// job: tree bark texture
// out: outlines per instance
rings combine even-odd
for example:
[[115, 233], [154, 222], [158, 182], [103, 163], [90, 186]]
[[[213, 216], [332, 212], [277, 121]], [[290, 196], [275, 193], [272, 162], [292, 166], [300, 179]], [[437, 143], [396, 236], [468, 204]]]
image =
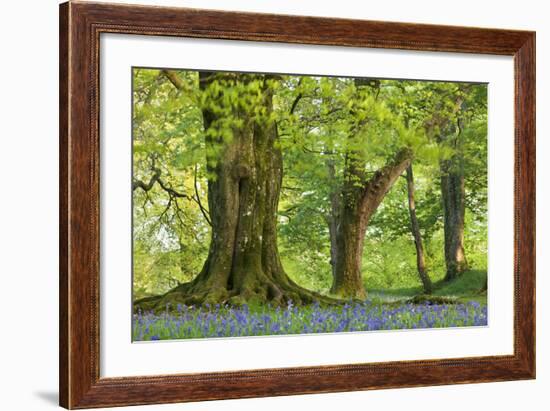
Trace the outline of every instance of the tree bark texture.
[[464, 162], [463, 155], [461, 151], [461, 142], [462, 138], [459, 120], [458, 131], [451, 138], [450, 144], [452, 144], [455, 151], [451, 158], [440, 162], [441, 180], [441, 190], [443, 206], [444, 222], [444, 243], [446, 267], [446, 271], [445, 280], [451, 280], [457, 277], [468, 268], [465, 252], [464, 245], [465, 203], [465, 191]]
[[[331, 261], [333, 269], [333, 281], [330, 293], [340, 298], [365, 300], [366, 294], [361, 272], [364, 240], [368, 223], [382, 201], [397, 179], [411, 162], [412, 152], [408, 149], [402, 149], [383, 167], [374, 173], [371, 178], [367, 178], [365, 156], [357, 141], [353, 141], [357, 136], [352, 134], [348, 137], [352, 147], [357, 147], [347, 150], [344, 167], [344, 179], [340, 192], [335, 191], [331, 197], [331, 217], [329, 221], [329, 232], [331, 236]], [[380, 81], [375, 79], [357, 78], [354, 83], [358, 89], [369, 87], [372, 94], [377, 98], [380, 90]], [[340, 195], [339, 199], [333, 198], [335, 194]]]
[[341, 205], [338, 215], [339, 219], [336, 234], [336, 253], [337, 257], [335, 273], [331, 293], [341, 298], [366, 299], [366, 292], [362, 279], [361, 270], [364, 239], [368, 222], [386, 195], [398, 178], [409, 165], [412, 157], [410, 149], [402, 149], [387, 165], [376, 171], [370, 179], [366, 180], [364, 164], [353, 159], [348, 159], [346, 163]]
[[[271, 302], [275, 304], [284, 304], [291, 300], [298, 304], [312, 302], [316, 300], [331, 302], [328, 298], [301, 288], [288, 277], [282, 267], [277, 246], [277, 211], [283, 173], [282, 154], [276, 143], [278, 137], [276, 123], [269, 119], [272, 109], [272, 94], [263, 77], [247, 75], [223, 75], [207, 72], [200, 72], [200, 86], [204, 91], [214, 80], [223, 84], [220, 94], [213, 96], [214, 104], [207, 104], [203, 110], [208, 170], [208, 201], [212, 230], [208, 256], [201, 271], [193, 281], [183, 284], [158, 297], [137, 301], [136, 306], [144, 309], [161, 310], [166, 309], [166, 305], [216, 303], [245, 304]], [[223, 94], [233, 87], [239, 87], [241, 94], [243, 84], [249, 81], [260, 81], [262, 88], [253, 107], [246, 109], [239, 103], [228, 103]], [[216, 131], [229, 114], [234, 121], [230, 136]]]

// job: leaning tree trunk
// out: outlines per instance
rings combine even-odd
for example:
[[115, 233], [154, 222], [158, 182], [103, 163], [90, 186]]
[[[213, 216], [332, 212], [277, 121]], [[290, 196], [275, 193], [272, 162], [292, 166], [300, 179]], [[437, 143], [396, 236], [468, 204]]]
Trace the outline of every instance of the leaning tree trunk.
[[423, 287], [425, 294], [432, 294], [432, 283], [426, 269], [421, 233], [416, 213], [415, 202], [415, 193], [414, 178], [412, 164], [410, 164], [406, 170], [407, 187], [408, 197], [408, 205], [411, 224], [411, 231], [415, 242], [417, 261], [417, 268]]
[[[201, 271], [193, 281], [181, 285], [160, 296], [136, 302], [136, 306], [146, 309], [161, 310], [168, 304], [174, 305], [179, 304], [227, 303], [234, 304], [270, 302], [274, 304], [282, 304], [291, 300], [297, 303], [305, 303], [329, 299], [299, 287], [284, 272], [279, 256], [276, 237], [277, 211], [282, 179], [282, 154], [276, 143], [278, 137], [276, 124], [270, 117], [272, 110], [272, 95], [265, 78], [260, 76], [208, 73], [200, 73], [201, 88], [207, 97], [203, 110], [203, 116], [206, 139], [208, 178], [208, 200], [212, 229], [211, 241], [208, 256]], [[233, 102], [223, 94], [231, 91], [239, 97]], [[251, 83], [260, 82], [260, 93]], [[215, 82], [219, 83], [214, 87], [209, 87]]]
[[451, 280], [455, 278], [468, 268], [464, 247], [465, 202], [464, 160], [461, 150], [461, 137], [460, 126], [458, 133], [453, 137], [451, 143], [454, 146], [455, 152], [451, 158], [440, 162], [441, 177], [441, 186], [444, 220], [444, 244], [446, 267], [446, 271], [445, 280]]
[[403, 149], [385, 166], [376, 172], [372, 178], [364, 182], [364, 165], [354, 160], [347, 160], [345, 168], [345, 180], [342, 192], [342, 199], [335, 244], [337, 248], [336, 253], [338, 257], [331, 293], [342, 298], [365, 299], [366, 293], [362, 280], [361, 269], [364, 239], [368, 222], [388, 192], [402, 173], [410, 163], [413, 153], [408, 149]]

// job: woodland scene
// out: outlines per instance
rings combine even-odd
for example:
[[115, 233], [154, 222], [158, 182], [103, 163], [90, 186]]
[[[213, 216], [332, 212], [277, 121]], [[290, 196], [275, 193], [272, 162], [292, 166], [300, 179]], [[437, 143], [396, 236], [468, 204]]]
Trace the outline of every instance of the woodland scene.
[[487, 85], [476, 83], [140, 68], [132, 69], [133, 242], [133, 341], [343, 332], [487, 325]]

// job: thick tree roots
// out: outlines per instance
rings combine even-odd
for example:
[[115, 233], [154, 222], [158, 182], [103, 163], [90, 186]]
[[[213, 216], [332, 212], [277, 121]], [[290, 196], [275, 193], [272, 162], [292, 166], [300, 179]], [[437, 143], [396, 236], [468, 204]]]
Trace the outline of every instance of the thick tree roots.
[[148, 312], [152, 311], [156, 313], [166, 311], [176, 311], [179, 306], [199, 306], [221, 304], [227, 304], [231, 306], [258, 305], [285, 306], [291, 302], [295, 305], [305, 305], [317, 302], [324, 305], [344, 304], [344, 300], [333, 298], [302, 288], [289, 279], [283, 283], [276, 283], [266, 278], [261, 283], [260, 281], [237, 290], [231, 290], [221, 287], [212, 287], [204, 281], [199, 280], [200, 276], [193, 281], [180, 285], [164, 294], [140, 299], [134, 302], [134, 311]]

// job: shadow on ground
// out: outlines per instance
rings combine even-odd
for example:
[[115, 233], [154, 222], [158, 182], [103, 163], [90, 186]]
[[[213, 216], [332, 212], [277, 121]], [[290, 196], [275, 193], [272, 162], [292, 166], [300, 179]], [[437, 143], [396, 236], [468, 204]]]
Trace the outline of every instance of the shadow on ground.
[[45, 402], [55, 405], [58, 405], [59, 401], [59, 396], [57, 391], [40, 391], [34, 393], [36, 397], [40, 398], [41, 399]]

